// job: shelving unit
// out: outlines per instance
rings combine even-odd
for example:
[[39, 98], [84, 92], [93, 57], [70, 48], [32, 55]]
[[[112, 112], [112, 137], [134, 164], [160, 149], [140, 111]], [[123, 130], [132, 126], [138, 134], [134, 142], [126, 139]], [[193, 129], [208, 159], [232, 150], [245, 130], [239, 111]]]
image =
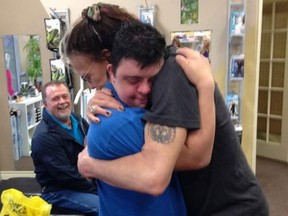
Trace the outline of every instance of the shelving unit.
[[239, 136], [241, 141], [242, 132], [241, 113], [241, 107], [243, 87], [244, 69], [244, 57], [245, 19], [245, 0], [237, 1], [229, 0], [228, 9], [228, 46], [228, 52], [227, 60], [228, 58], [227, 69], [227, 74], [226, 97], [226, 103], [229, 110], [231, 114], [231, 118], [235, 126], [235, 129]]
[[31, 139], [37, 125], [40, 121], [42, 117], [42, 97], [40, 94], [39, 96], [26, 98], [24, 101], [20, 102], [13, 101], [9, 102], [9, 105], [10, 109], [17, 111], [19, 119], [19, 123], [20, 129], [18, 135], [20, 138], [18, 136], [18, 140], [21, 140], [21, 146], [18, 146], [15, 148], [19, 149], [19, 157], [25, 156], [29, 156], [30, 155], [31, 147]]

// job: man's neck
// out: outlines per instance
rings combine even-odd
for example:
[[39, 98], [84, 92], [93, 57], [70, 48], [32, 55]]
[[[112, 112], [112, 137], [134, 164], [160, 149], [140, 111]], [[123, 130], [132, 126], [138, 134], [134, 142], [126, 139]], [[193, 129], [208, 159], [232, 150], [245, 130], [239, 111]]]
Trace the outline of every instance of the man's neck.
[[71, 113], [68, 118], [64, 120], [62, 119], [57, 118], [51, 114], [47, 109], [46, 112], [55, 120], [53, 121], [57, 121], [68, 126], [70, 129], [72, 126], [71, 117]]
[[72, 125], [71, 120], [70, 118], [64, 121], [62, 120], [58, 120], [61, 122], [66, 125], [67, 125], [70, 129]]

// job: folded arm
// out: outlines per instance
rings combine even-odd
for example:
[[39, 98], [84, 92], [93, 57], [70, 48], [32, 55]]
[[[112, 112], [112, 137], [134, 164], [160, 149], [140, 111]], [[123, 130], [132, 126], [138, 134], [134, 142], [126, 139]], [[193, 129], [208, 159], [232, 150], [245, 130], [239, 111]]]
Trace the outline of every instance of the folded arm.
[[[175, 128], [175, 139], [167, 144], [156, 139], [148, 132], [153, 128], [157, 126], [164, 128], [171, 132], [173, 128], [146, 123], [145, 128], [145, 143], [141, 152], [136, 154], [109, 161], [93, 159], [88, 156], [87, 151], [83, 151], [79, 156], [78, 167], [82, 175], [88, 178], [98, 178], [111, 184], [123, 188], [143, 192], [156, 195], [162, 192], [170, 181], [171, 176], [174, 169], [183, 170], [198, 169], [205, 166], [210, 162], [213, 145], [215, 129], [214, 87], [214, 80], [212, 76], [209, 63], [206, 59], [190, 49], [179, 49], [177, 58], [176, 59], [179, 64], [184, 70], [190, 81], [196, 85], [198, 91], [200, 114], [200, 123], [201, 127], [198, 131], [189, 132], [188, 138], [186, 129], [180, 128]], [[99, 101], [98, 101], [98, 105], [104, 105]]]
[[[215, 82], [211, 72], [210, 64], [208, 60], [197, 52], [191, 52], [191, 50], [187, 48], [177, 49], [177, 54], [176, 61], [183, 69], [190, 81], [196, 85], [198, 92], [198, 99], [200, 115], [200, 129], [193, 131], [189, 132], [187, 138], [177, 162], [175, 168], [177, 170], [187, 170], [198, 169], [202, 168], [206, 166], [210, 163], [214, 141], [215, 133], [215, 122], [216, 124], [215, 109], [214, 96]], [[191, 70], [196, 71], [191, 74]]]
[[114, 160], [101, 160], [90, 158], [86, 149], [79, 154], [78, 163], [78, 167], [81, 173], [88, 178], [98, 178], [112, 185], [123, 188], [137, 191], [154, 195], [159, 195], [165, 190], [170, 181], [174, 166], [181, 150], [187, 134], [186, 129], [169, 127], [147, 123], [145, 126], [145, 139], [146, 141], [141, 152]]

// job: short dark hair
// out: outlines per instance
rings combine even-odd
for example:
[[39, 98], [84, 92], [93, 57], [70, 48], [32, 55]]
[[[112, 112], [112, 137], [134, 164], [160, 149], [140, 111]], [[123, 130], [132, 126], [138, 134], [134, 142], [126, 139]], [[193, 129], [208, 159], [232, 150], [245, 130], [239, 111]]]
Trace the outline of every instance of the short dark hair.
[[161, 58], [165, 56], [166, 44], [165, 39], [159, 31], [155, 28], [149, 24], [138, 22], [132, 22], [122, 27], [116, 34], [113, 46], [111, 57], [111, 63], [114, 68], [114, 74], [120, 62], [123, 58], [128, 59], [132, 59], [138, 62], [140, 67], [142, 68], [160, 61]]
[[42, 96], [43, 103], [45, 100], [46, 102], [47, 95], [46, 91], [49, 86], [58, 86], [62, 85], [66, 87], [68, 90], [69, 92], [69, 89], [65, 82], [57, 80], [53, 80], [48, 82], [44, 85], [44, 86], [41, 92]]

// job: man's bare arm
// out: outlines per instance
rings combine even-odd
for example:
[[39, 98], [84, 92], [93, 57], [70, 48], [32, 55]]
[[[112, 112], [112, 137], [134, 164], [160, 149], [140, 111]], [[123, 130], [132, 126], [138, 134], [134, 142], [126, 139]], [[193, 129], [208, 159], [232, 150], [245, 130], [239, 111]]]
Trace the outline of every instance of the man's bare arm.
[[[215, 84], [214, 79], [212, 75], [210, 64], [208, 59], [196, 52], [192, 53], [190, 49], [187, 48], [177, 49], [176, 61], [183, 69], [190, 81], [197, 86], [198, 94], [198, 99], [200, 115], [200, 129], [188, 133], [188, 137], [187, 138], [175, 167], [176, 170], [186, 170], [197, 169], [202, 168], [206, 166], [210, 163], [214, 141], [215, 133], [215, 125], [216, 121], [214, 97]], [[199, 73], [190, 73], [191, 69]]]
[[78, 167], [81, 174], [88, 178], [98, 178], [110, 184], [118, 187], [154, 195], [159, 195], [165, 190], [170, 181], [174, 166], [181, 150], [187, 135], [186, 129], [180, 128], [175, 128], [164, 126], [147, 123], [145, 126], [145, 139], [146, 141], [141, 152], [128, 156], [109, 161], [105, 160], [92, 159], [88, 155], [87, 149], [78, 155]]
[[[119, 187], [138, 191], [153, 194], [158, 194], [165, 189], [170, 180], [176, 161], [175, 157], [178, 158], [179, 152], [182, 151], [182, 154], [179, 158], [177, 165], [179, 169], [184, 169], [187, 163], [193, 164], [188, 169], [198, 168], [201, 160], [201, 156], [208, 158], [205, 163], [210, 160], [214, 137], [214, 132], [215, 127], [211, 119], [215, 116], [214, 101], [213, 96], [211, 100], [211, 106], [204, 107], [205, 111], [200, 111], [201, 126], [206, 122], [205, 129], [198, 133], [198, 137], [190, 133], [186, 143], [187, 148], [185, 152], [182, 150], [187, 133], [185, 129], [175, 128], [175, 142], [168, 145], [160, 144], [148, 134], [149, 128], [153, 128], [151, 124], [146, 124], [145, 129], [145, 143], [141, 152], [128, 156], [110, 161], [106, 161], [93, 159], [88, 156], [87, 151], [82, 152], [79, 156], [78, 166], [81, 173], [88, 178], [98, 178], [111, 184]], [[191, 81], [194, 82], [198, 89], [200, 110], [203, 110], [203, 106], [207, 106], [207, 98], [214, 94], [214, 81], [210, 70], [210, 66], [203, 64], [204, 59], [199, 59], [197, 52], [193, 52], [191, 57], [191, 50], [182, 49], [183, 53], [184, 59], [177, 60], [184, 70]], [[191, 154], [197, 154], [198, 158], [193, 161]], [[202, 144], [203, 139], [197, 138], [203, 136], [206, 143]], [[200, 153], [205, 150], [205, 155]], [[193, 60], [193, 65], [189, 62]], [[206, 119], [202, 120], [203, 116]], [[199, 141], [196, 146], [196, 141]], [[211, 80], [213, 81], [211, 86]]]
[[175, 166], [175, 170], [190, 170], [199, 169], [207, 166], [210, 162], [213, 148], [215, 133], [215, 111], [214, 96], [213, 91], [209, 90], [204, 91], [199, 90], [198, 95], [199, 95], [200, 119], [200, 129], [190, 132], [189, 132], [181, 153]]

